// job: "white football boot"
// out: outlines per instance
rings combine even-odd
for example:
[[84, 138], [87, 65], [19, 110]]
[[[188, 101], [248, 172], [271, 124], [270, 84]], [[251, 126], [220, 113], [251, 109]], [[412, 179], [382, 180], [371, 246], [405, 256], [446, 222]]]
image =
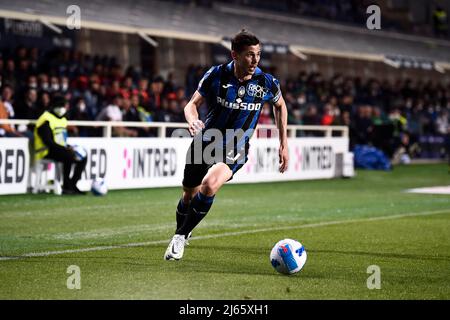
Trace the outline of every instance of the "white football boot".
[[165, 253], [164, 258], [166, 260], [179, 260], [183, 257], [185, 242], [186, 240], [184, 235], [175, 234], [172, 239]]

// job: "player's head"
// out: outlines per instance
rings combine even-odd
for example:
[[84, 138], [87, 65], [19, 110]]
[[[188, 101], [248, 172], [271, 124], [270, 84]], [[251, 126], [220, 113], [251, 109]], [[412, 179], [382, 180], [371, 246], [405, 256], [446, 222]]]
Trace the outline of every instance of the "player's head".
[[260, 43], [259, 39], [254, 35], [247, 31], [242, 29], [239, 33], [235, 35], [231, 41], [232, 49], [231, 55], [236, 65], [236, 67], [246, 74], [251, 75], [255, 72], [257, 66], [260, 60], [260, 56], [261, 52]]
[[50, 107], [51, 111], [57, 116], [61, 118], [65, 115], [69, 107], [68, 101], [65, 98], [65, 97], [59, 94], [57, 94], [52, 97]]

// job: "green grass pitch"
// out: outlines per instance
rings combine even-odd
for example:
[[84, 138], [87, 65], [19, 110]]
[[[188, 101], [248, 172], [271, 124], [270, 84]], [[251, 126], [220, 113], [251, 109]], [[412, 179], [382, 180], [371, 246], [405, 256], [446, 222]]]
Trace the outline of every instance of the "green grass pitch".
[[[105, 197], [34, 195], [0, 196], [0, 299], [289, 299], [450, 299], [450, 195], [405, 194], [407, 188], [450, 185], [447, 165], [413, 165], [395, 168], [392, 172], [357, 171], [357, 176], [351, 179], [236, 185], [226, 185], [219, 193], [210, 213], [195, 231], [194, 235], [182, 261], [163, 261], [163, 255], [175, 226], [175, 207], [180, 195], [180, 188], [112, 191]], [[269, 254], [273, 245], [283, 238], [293, 238], [303, 243], [308, 253], [307, 263], [301, 272], [292, 276], [277, 274], [270, 264]], [[81, 273], [81, 290], [67, 289], [67, 268], [71, 265], [79, 266]], [[367, 285], [367, 268], [372, 265], [379, 266], [381, 273], [381, 289], [368, 290]]]

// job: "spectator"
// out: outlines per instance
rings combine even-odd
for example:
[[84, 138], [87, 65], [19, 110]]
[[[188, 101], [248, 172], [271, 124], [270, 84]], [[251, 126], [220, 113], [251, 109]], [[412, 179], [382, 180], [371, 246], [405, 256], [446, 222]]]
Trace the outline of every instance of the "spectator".
[[324, 110], [320, 123], [321, 125], [328, 126], [332, 125], [334, 121], [334, 116], [333, 107], [330, 103], [325, 105]]
[[[98, 121], [123, 121], [123, 103], [124, 99], [120, 95], [116, 95], [113, 100], [111, 104], [102, 109], [95, 119]], [[112, 128], [112, 135], [121, 137], [132, 136], [137, 136], [136, 132], [132, 132], [124, 127], [120, 127], [116, 126]]]
[[369, 105], [363, 105], [358, 108], [358, 114], [355, 120], [355, 124], [354, 128], [357, 135], [355, 141], [356, 144], [366, 145], [370, 143], [372, 131], [373, 131], [372, 112], [372, 107]]
[[95, 119], [98, 121], [122, 121], [123, 117], [121, 108], [122, 110], [123, 99], [120, 95], [116, 95], [113, 99], [111, 104], [102, 109]]
[[[19, 137], [23, 136], [20, 132], [16, 131], [15, 126], [7, 124], [0, 124], [0, 137]], [[0, 119], [11, 119], [11, 117], [8, 108], [6, 107], [4, 102], [0, 98]]]
[[[83, 97], [77, 97], [74, 104], [69, 110], [68, 115], [68, 120], [84, 121], [88, 121], [92, 120], [91, 116], [86, 105], [85, 101]], [[75, 136], [84, 137], [97, 136], [98, 134], [95, 129], [95, 128], [83, 126], [76, 127], [71, 127], [71, 133]]]
[[1, 99], [3, 102], [5, 108], [8, 113], [8, 118], [12, 119], [15, 118], [15, 114], [13, 104], [13, 97], [14, 93], [13, 88], [9, 85], [7, 84], [3, 86], [3, 87]]
[[305, 125], [320, 125], [321, 119], [316, 106], [312, 104], [308, 106], [306, 111], [304, 115], [302, 117], [304, 126]]
[[152, 110], [159, 110], [162, 108], [163, 100], [163, 96], [164, 82], [162, 77], [161, 76], [157, 76], [154, 80], [151, 85], [150, 100], [150, 105]]
[[433, 13], [433, 29], [436, 36], [439, 37], [446, 38], [448, 35], [448, 19], [447, 12], [441, 7], [439, 6], [438, 5]]
[[437, 134], [443, 137], [445, 137], [448, 133], [450, 128], [449, 123], [450, 121], [449, 114], [448, 110], [445, 109], [441, 111], [435, 122]]
[[38, 77], [39, 85], [39, 90], [48, 91], [50, 87], [48, 77], [48, 75], [44, 73], [40, 73]]
[[38, 109], [42, 112], [49, 110], [50, 102], [50, 96], [49, 92], [45, 91], [44, 91], [40, 93], [40, 95], [38, 105]]
[[[129, 98], [124, 98], [123, 100], [122, 109], [123, 121], [138, 122], [140, 122], [140, 119], [139, 114], [136, 108], [134, 107]], [[133, 128], [126, 127], [122, 128], [121, 136], [133, 137], [142, 136], [140, 137], [145, 136], [145, 131], [140, 130], [140, 128]]]
[[28, 89], [22, 102], [21, 102], [17, 104], [17, 108], [15, 109], [16, 113], [16, 118], [19, 119], [37, 119], [40, 115], [42, 112], [37, 103], [38, 95], [36, 89]]

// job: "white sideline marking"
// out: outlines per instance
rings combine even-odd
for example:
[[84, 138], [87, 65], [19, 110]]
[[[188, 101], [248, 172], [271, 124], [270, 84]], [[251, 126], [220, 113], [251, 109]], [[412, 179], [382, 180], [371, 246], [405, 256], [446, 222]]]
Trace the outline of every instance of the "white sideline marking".
[[450, 186], [440, 186], [436, 187], [421, 188], [409, 189], [405, 191], [408, 193], [413, 193], [432, 194], [437, 194], [450, 195]]
[[[446, 213], [450, 213], [450, 210], [441, 210], [437, 211], [433, 211], [418, 213], [411, 213], [387, 216], [376, 217], [360, 219], [356, 219], [332, 221], [308, 224], [297, 226], [290, 226], [270, 228], [266, 228], [251, 230], [231, 232], [209, 235], [193, 237], [189, 240], [195, 240], [208, 239], [249, 234], [272, 231], [276, 231], [296, 229], [311, 228], [333, 225], [362, 222], [366, 222], [386, 220], [396, 219], [408, 217], [425, 216]], [[100, 246], [88, 248], [73, 249], [53, 251], [27, 253], [17, 256], [8, 256], [0, 257], [0, 261], [14, 260], [26, 258], [39, 257], [45, 257], [53, 255], [99, 251], [110, 250], [124, 248], [137, 247], [162, 244], [169, 244], [170, 239], [166, 240], [160, 240], [136, 243], [131, 243], [120, 245], [104, 246]]]

